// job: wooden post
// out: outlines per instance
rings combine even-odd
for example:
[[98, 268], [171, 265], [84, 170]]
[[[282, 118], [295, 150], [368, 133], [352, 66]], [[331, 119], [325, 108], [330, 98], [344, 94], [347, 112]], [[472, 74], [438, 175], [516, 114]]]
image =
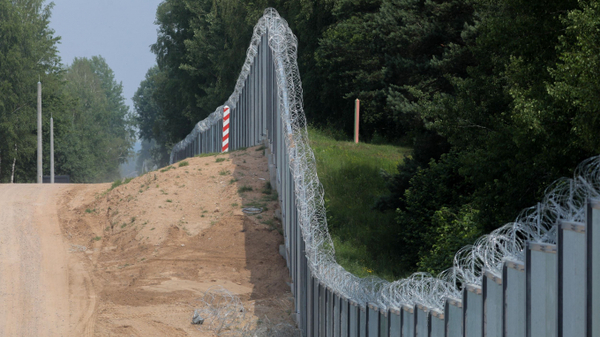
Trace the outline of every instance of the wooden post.
[[357, 145], [359, 141], [359, 125], [360, 105], [360, 101], [361, 100], [357, 99], [355, 101], [355, 118], [354, 137], [354, 141]]

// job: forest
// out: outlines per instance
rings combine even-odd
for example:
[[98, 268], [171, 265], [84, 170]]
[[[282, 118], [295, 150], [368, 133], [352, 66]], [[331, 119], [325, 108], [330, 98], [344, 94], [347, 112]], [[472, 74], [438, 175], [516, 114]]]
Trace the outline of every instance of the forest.
[[50, 171], [49, 159], [50, 147], [49, 142], [50, 116], [54, 121], [56, 175], [69, 175], [72, 183], [105, 182], [120, 178], [119, 166], [130, 154], [135, 137], [133, 119], [122, 94], [122, 85], [115, 80], [113, 72], [102, 57], [76, 58], [66, 67], [58, 55], [57, 45], [60, 40], [49, 26], [52, 4], [47, 5], [41, 0], [0, 0], [0, 183], [36, 183], [37, 139], [37, 82], [42, 82], [43, 141], [43, 170], [48, 175]]
[[[63, 66], [56, 50], [58, 39], [48, 25], [52, 7], [39, 0], [0, 0], [0, 182], [31, 182], [35, 180], [35, 101], [37, 80], [44, 84], [44, 114], [55, 119], [57, 174], [70, 174], [74, 182], [107, 181], [118, 178], [118, 165], [128, 157], [136, 134], [143, 141], [142, 152], [150, 154], [159, 166], [167, 163], [170, 149], [231, 94], [242, 65], [253, 27], [266, 7], [275, 7], [288, 22], [298, 39], [298, 58], [304, 93], [304, 108], [310, 127], [341, 140], [351, 139], [354, 99], [361, 99], [361, 139], [373, 144], [395, 144], [413, 149], [394, 171], [378, 173], [387, 181], [388, 193], [377, 197], [371, 208], [394, 216], [392, 221], [374, 225], [365, 241], [372, 259], [385, 258], [406, 273], [418, 270], [435, 273], [448, 267], [455, 251], [478, 237], [515, 219], [523, 208], [533, 206], [542, 197], [547, 186], [559, 177], [570, 176], [579, 161], [600, 153], [600, 2], [591, 0], [261, 0], [164, 0], [156, 10], [158, 36], [150, 50], [156, 55], [156, 65], [149, 69], [134, 97], [134, 114], [129, 113], [111, 69], [101, 57], [75, 59], [69, 66]], [[48, 145], [48, 133], [44, 133], [44, 146]]]
[[149, 70], [134, 99], [141, 137], [155, 142], [150, 150], [157, 162], [165, 162], [169, 148], [184, 137], [195, 124], [228, 98], [237, 78], [254, 25], [265, 7], [275, 7], [289, 23], [299, 42], [298, 57], [304, 92], [305, 111], [309, 124], [340, 139], [351, 139], [354, 98], [361, 99], [361, 138], [373, 143], [390, 143], [412, 147], [412, 154], [399, 164], [396, 172], [382, 172], [390, 190], [372, 206], [382, 212], [395, 212], [394, 222], [378, 224], [371, 232], [368, 249], [373, 258], [385, 257], [409, 272], [416, 270], [437, 272], [449, 267], [456, 249], [472, 242], [479, 236], [515, 219], [523, 208], [535, 205], [551, 182], [560, 177], [569, 176], [581, 160], [599, 154], [600, 142], [600, 2], [587, 0], [321, 0], [303, 1], [165, 0], [157, 9], [158, 38], [152, 48], [158, 64]]

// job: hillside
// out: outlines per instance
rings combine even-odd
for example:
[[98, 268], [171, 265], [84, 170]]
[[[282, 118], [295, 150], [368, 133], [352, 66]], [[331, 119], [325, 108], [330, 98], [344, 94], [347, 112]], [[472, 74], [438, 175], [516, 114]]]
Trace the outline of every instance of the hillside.
[[[261, 148], [251, 148], [229, 154], [191, 158], [158, 171], [151, 172], [122, 184], [76, 185], [66, 191], [60, 204], [59, 217], [64, 238], [72, 255], [76, 255], [90, 277], [80, 285], [94, 289], [87, 330], [95, 336], [209, 336], [219, 329], [208, 320], [202, 325], [190, 324], [194, 309], [206, 309], [204, 294], [223, 288], [230, 293], [225, 296], [227, 300], [240, 300], [246, 315], [229, 328], [223, 327], [221, 333], [239, 333], [243, 327], [247, 330], [264, 323], [292, 322], [289, 315], [292, 310], [285, 260], [278, 254], [279, 245], [283, 243], [279, 221], [273, 217], [278, 205], [275, 192], [269, 188], [266, 159]], [[264, 211], [257, 215], [245, 215], [241, 207], [261, 207]]]

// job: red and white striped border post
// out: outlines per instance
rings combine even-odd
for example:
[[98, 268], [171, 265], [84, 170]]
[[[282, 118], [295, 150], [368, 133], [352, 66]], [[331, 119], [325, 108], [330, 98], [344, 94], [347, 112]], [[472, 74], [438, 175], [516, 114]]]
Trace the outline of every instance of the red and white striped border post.
[[229, 106], [224, 106], [223, 111], [223, 135], [222, 152], [228, 152], [229, 144], [229, 128], [230, 114], [230, 110]]

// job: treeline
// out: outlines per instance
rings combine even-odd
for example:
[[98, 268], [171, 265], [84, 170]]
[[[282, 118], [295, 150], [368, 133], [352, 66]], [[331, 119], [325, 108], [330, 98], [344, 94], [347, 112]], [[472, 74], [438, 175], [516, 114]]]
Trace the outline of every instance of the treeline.
[[0, 0], [0, 182], [35, 182], [37, 171], [37, 81], [42, 82], [43, 140], [43, 154], [44, 174], [49, 175], [49, 143], [50, 115], [54, 120], [55, 158], [55, 175], [70, 175], [72, 182], [92, 182], [109, 181], [119, 178], [118, 165], [127, 158], [134, 141], [133, 124], [122, 93], [122, 85], [115, 81], [113, 72], [102, 57], [75, 58], [69, 66], [63, 66], [56, 47], [60, 39], [49, 26], [52, 5], [45, 5], [43, 0]]
[[134, 99], [142, 138], [157, 141], [151, 150], [157, 161], [165, 162], [168, 150], [229, 96], [239, 73], [254, 25], [265, 7], [274, 6], [289, 23], [299, 40], [298, 57], [304, 92], [305, 112], [310, 123], [328, 130], [342, 130], [341, 138], [351, 136], [354, 98], [362, 100], [361, 138], [374, 142], [397, 142], [413, 146], [413, 155], [398, 167], [398, 172], [388, 177], [390, 192], [374, 206], [385, 212], [397, 212], [396, 222], [373, 227], [370, 254], [391, 257], [407, 271], [418, 269], [435, 272], [450, 266], [454, 252], [477, 237], [515, 219], [521, 209], [534, 205], [542, 196], [546, 187], [558, 177], [570, 175], [579, 161], [600, 152], [600, 106], [600, 6], [598, 1], [482, 0], [324, 0], [302, 1], [165, 0], [157, 10], [158, 38], [152, 49], [157, 54], [157, 66], [149, 70]]

